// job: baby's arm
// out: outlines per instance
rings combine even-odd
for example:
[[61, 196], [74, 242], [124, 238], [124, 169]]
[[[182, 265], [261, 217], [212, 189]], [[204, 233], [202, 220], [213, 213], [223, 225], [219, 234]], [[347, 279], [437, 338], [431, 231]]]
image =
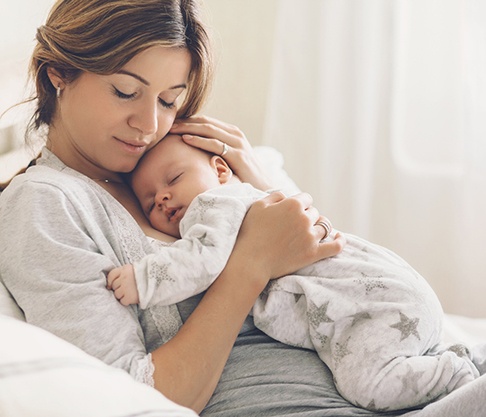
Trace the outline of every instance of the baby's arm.
[[108, 273], [107, 278], [107, 289], [112, 290], [116, 298], [122, 305], [126, 306], [139, 303], [139, 295], [136, 283], [133, 265], [127, 264], [120, 267], [115, 268]]
[[233, 184], [206, 191], [198, 196], [190, 205], [180, 223], [181, 238], [169, 246], [163, 247], [133, 263], [140, 308], [145, 309], [156, 304], [169, 306], [207, 290], [224, 268], [234, 246], [240, 225], [249, 207], [255, 200], [266, 194], [253, 188], [248, 184]]

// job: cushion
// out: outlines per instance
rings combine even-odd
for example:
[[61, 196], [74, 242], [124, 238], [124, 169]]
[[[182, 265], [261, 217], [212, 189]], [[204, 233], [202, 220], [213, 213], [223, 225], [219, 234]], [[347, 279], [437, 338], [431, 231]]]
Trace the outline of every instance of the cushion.
[[172, 417], [196, 417], [195, 413], [174, 403], [152, 388], [136, 381], [126, 372], [109, 366], [85, 353], [76, 347], [41, 329], [19, 320], [0, 314], [0, 417], [124, 417], [134, 416], [145, 417]]
[[255, 146], [254, 150], [259, 161], [265, 173], [269, 178], [275, 189], [279, 189], [287, 196], [293, 195], [300, 192], [299, 188], [286, 172], [284, 168], [284, 157], [279, 151], [272, 147], [266, 146]]

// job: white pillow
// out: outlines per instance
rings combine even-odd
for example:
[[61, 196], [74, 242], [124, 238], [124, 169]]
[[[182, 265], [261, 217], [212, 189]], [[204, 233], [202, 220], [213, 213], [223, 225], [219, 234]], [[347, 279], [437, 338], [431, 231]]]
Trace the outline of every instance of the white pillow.
[[0, 155], [0, 183], [5, 182], [9, 180], [21, 169], [26, 167], [33, 158], [33, 154], [32, 150], [25, 146], [14, 149], [6, 153]]
[[76, 347], [41, 329], [19, 320], [0, 314], [0, 417], [127, 417], [131, 416], [148, 417], [197, 417], [193, 411], [175, 404], [151, 387], [137, 382], [126, 372], [109, 366], [85, 353]]
[[293, 195], [299, 192], [300, 190], [284, 169], [284, 160], [283, 156], [279, 151], [272, 147], [266, 146], [255, 146], [254, 150], [259, 161], [265, 173], [271, 181], [274, 188], [279, 189], [287, 196]]

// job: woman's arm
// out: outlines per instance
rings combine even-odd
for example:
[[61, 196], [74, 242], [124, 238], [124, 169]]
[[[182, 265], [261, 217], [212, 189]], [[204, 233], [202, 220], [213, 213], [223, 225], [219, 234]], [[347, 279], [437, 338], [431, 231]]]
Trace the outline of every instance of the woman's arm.
[[224, 157], [233, 171], [243, 182], [247, 182], [253, 185], [254, 187], [264, 191], [271, 189], [273, 186], [267, 178], [258, 161], [252, 147], [241, 130], [237, 127], [206, 116], [196, 116], [182, 120], [177, 120], [171, 129], [171, 133], [180, 134], [187, 143], [193, 146], [198, 147], [215, 154], [221, 155], [224, 143], [228, 146], [228, 150]]
[[244, 221], [232, 254], [224, 270], [208, 290], [198, 306], [175, 337], [152, 353], [155, 369], [154, 379], [156, 388], [174, 401], [200, 412], [209, 400], [216, 386], [240, 329], [254, 302], [269, 280], [292, 272], [305, 265], [340, 252], [345, 242], [338, 235], [337, 240], [325, 243], [320, 242], [325, 230], [315, 224], [319, 217], [318, 212], [310, 207], [312, 200], [306, 193], [287, 199], [279, 193], [274, 193], [253, 204]]

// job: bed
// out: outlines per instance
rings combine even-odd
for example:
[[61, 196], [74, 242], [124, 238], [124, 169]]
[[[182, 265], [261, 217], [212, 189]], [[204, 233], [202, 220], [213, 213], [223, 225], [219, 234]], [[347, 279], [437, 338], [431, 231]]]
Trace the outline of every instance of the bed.
[[[76, 347], [48, 333], [25, 322], [22, 312], [3, 285], [0, 279], [0, 417], [49, 417], [84, 416], [96, 417], [161, 416], [196, 416], [192, 411], [174, 404], [156, 390], [135, 381], [125, 372], [108, 366], [83, 352]], [[24, 121], [0, 124], [0, 183], [5, 181], [27, 164], [36, 150], [22, 146], [22, 128]], [[486, 341], [486, 320], [446, 314], [444, 340], [450, 342], [461, 341], [472, 347]], [[470, 390], [463, 393], [459, 390], [450, 396], [452, 415], [468, 417], [486, 415], [486, 403], [482, 412], [486, 397], [486, 382], [484, 378]], [[267, 168], [267, 172], [277, 186], [290, 195], [299, 189], [284, 171], [282, 155], [274, 148], [255, 147], [257, 154]], [[417, 412], [417, 416], [436, 416], [432, 409]], [[474, 413], [463, 414], [465, 404], [473, 405]], [[471, 397], [476, 398], [471, 404]]]

